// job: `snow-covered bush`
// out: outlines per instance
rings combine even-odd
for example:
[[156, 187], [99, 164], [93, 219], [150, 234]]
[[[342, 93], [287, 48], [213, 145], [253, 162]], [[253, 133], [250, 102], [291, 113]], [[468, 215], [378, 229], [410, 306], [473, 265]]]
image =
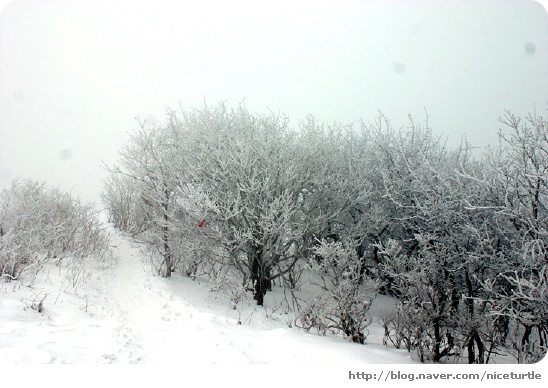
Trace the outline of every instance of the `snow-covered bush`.
[[316, 249], [316, 253], [321, 259], [317, 261], [313, 258], [309, 262], [309, 268], [315, 272], [322, 281], [317, 285], [322, 292], [302, 311], [300, 324], [304, 327], [316, 327], [321, 334], [329, 330], [342, 333], [354, 342], [364, 344], [367, 336], [367, 328], [371, 323], [371, 318], [368, 312], [378, 292], [380, 285], [377, 281], [363, 281], [360, 271], [361, 261], [354, 248], [346, 245], [341, 242], [328, 242], [323, 240]]
[[220, 270], [211, 278], [210, 287], [210, 292], [218, 297], [228, 298], [230, 306], [232, 309], [240, 311], [244, 307], [253, 303], [252, 296], [244, 286], [241, 281], [239, 272], [236, 268], [229, 266], [225, 266], [218, 269]]
[[102, 257], [108, 250], [110, 243], [108, 235], [101, 227], [97, 212], [92, 205], [80, 203], [79, 199], [72, 198], [70, 194], [51, 188], [47, 188], [45, 184], [28, 180], [20, 182], [15, 180], [10, 189], [3, 190], [0, 194], [0, 267], [2, 279], [9, 280], [26, 278], [31, 283], [45, 261], [54, 261], [59, 265], [67, 265], [72, 282], [78, 282], [83, 274], [83, 263], [90, 256]]

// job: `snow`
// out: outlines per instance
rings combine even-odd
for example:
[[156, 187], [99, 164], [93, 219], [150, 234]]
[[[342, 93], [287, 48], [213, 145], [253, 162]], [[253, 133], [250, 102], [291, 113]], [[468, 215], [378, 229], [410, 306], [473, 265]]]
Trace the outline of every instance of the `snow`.
[[[352, 343], [342, 337], [324, 336], [289, 326], [292, 320], [288, 315], [276, 311], [268, 306], [255, 306], [252, 300], [243, 302], [237, 310], [231, 308], [227, 298], [211, 291], [204, 280], [193, 280], [176, 273], [169, 279], [154, 275], [146, 265], [138, 244], [112, 230], [115, 262], [107, 266], [98, 266], [87, 281], [74, 289], [64, 275], [64, 271], [49, 263], [32, 287], [16, 283], [4, 283], [0, 303], [0, 363], [140, 363], [155, 364], [276, 363], [285, 364], [308, 363], [407, 363], [414, 362], [406, 351], [388, 350], [382, 344], [382, 329], [377, 325], [370, 328], [373, 335], [367, 346]], [[266, 295], [273, 301], [282, 291], [278, 289]], [[42, 299], [43, 312], [35, 310]], [[391, 302], [380, 297], [377, 302]]]
[[[176, 273], [169, 279], [154, 275], [146, 264], [138, 244], [112, 230], [114, 260], [110, 263], [97, 263], [86, 282], [74, 288], [67, 277], [64, 269], [48, 263], [32, 287], [18, 282], [0, 284], [0, 369], [15, 364], [75, 364], [93, 366], [100, 364], [135, 364], [160, 365], [168, 370], [168, 376], [174, 377], [181, 373], [210, 377], [210, 367], [217, 363], [220, 367], [215, 376], [223, 382], [220, 372], [247, 373], [241, 366], [247, 364], [283, 364], [285, 370], [306, 372], [308, 367], [328, 364], [342, 367], [339, 371], [340, 382], [345, 381], [349, 370], [365, 370], [364, 365], [379, 364], [418, 364], [407, 351], [382, 346], [383, 328], [375, 321], [370, 327], [366, 345], [355, 344], [342, 337], [332, 335], [322, 336], [313, 331], [308, 332], [290, 325], [291, 318], [275, 305], [274, 301], [284, 294], [278, 287], [266, 296], [264, 307], [254, 305], [252, 300], [242, 302], [236, 310], [231, 308], [227, 297], [211, 291], [204, 279], [193, 280]], [[380, 295], [374, 302], [371, 312], [375, 316], [391, 306], [392, 299]], [[150, 369], [144, 368], [130, 372], [134, 379]], [[325, 369], [313, 369], [316, 377]], [[90, 380], [104, 375], [91, 373]]]

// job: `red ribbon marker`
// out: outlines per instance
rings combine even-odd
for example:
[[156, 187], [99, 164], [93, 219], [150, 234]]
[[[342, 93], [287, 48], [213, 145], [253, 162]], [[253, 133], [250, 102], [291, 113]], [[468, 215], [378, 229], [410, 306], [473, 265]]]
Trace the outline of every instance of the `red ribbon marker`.
[[203, 219], [198, 225], [199, 228], [203, 227], [203, 226], [205, 223], [205, 219]]

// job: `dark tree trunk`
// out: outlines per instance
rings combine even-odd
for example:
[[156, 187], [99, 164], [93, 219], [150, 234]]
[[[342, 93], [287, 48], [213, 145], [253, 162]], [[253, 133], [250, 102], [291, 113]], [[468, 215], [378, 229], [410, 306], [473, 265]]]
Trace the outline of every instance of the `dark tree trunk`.
[[161, 229], [163, 229], [163, 234], [164, 256], [164, 263], [166, 267], [165, 277], [170, 277], [172, 272], [172, 267], [170, 249], [168, 239], [168, 230], [167, 226], [165, 226]]
[[272, 290], [271, 273], [270, 269], [268, 265], [264, 263], [263, 258], [263, 248], [257, 248], [252, 252], [251, 275], [253, 283], [254, 294], [254, 298], [257, 302], [257, 305], [263, 305], [264, 300], [264, 296], [266, 292]]
[[440, 352], [441, 336], [440, 319], [438, 318], [434, 318], [433, 322], [434, 330], [434, 336], [433, 357], [433, 361], [437, 363], [438, 362], [440, 361], [441, 357], [442, 357]]
[[522, 337], [521, 344], [522, 349], [525, 349], [525, 347], [530, 341], [530, 334], [531, 336], [533, 326], [528, 325], [526, 326], [525, 327], [525, 331]]
[[[483, 342], [477, 330], [475, 328], [470, 332], [469, 339], [467, 344], [468, 352], [468, 360], [469, 364], [476, 363], [484, 364], [484, 356], [485, 350]], [[470, 277], [468, 271], [465, 274], [465, 279], [468, 293], [468, 297], [466, 301], [468, 311], [469, 319], [473, 320], [475, 313], [475, 308], [473, 298], [474, 294], [473, 285]], [[478, 355], [476, 360], [475, 347], [477, 346], [478, 351]]]
[[261, 305], [262, 307], [264, 300], [264, 296], [266, 293], [268, 289], [268, 285], [269, 281], [264, 279], [258, 279], [255, 281], [254, 292], [254, 298], [257, 302], [257, 305]]
[[482, 340], [477, 330], [474, 330], [473, 337], [476, 343], [478, 350], [478, 354], [477, 363], [482, 364], [486, 363], [485, 362], [484, 355], [485, 351], [485, 348]]
[[164, 263], [166, 267], [165, 277], [171, 277], [172, 271], [172, 264], [170, 248], [169, 244], [168, 229], [168, 223], [169, 219], [168, 212], [168, 192], [166, 187], [164, 190], [164, 201], [162, 204], [163, 216], [164, 224], [162, 227], [162, 236], [164, 252]]
[[502, 315], [497, 318], [495, 322], [495, 326], [500, 336], [500, 341], [504, 347], [505, 345], [506, 347], [507, 339], [510, 329], [510, 318], [507, 316], [502, 316]]

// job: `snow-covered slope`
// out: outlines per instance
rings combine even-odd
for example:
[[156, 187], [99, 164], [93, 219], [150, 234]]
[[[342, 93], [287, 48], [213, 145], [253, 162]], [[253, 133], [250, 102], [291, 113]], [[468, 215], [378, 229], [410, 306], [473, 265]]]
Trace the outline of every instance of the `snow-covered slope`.
[[[283, 290], [276, 288], [267, 294], [264, 307], [257, 307], [252, 300], [241, 302], [236, 310], [232, 309], [227, 296], [211, 291], [205, 280], [192, 280], [176, 273], [171, 279], [154, 276], [145, 263], [137, 244], [113, 231], [113, 262], [95, 263], [87, 281], [74, 287], [64, 269], [48, 264], [31, 288], [16, 282], [0, 284], [0, 370], [2, 374], [2, 386], [56, 387], [93, 386], [161, 386], [170, 385], [225, 386], [229, 381], [263, 388], [306, 385], [333, 386], [380, 383], [379, 376], [399, 376], [397, 383], [416, 377], [418, 373], [427, 373], [430, 380], [419, 381], [422, 387], [438, 386], [440, 373], [460, 373], [509, 372], [508, 366], [498, 364], [479, 369], [462, 365], [421, 365], [405, 351], [382, 345], [383, 330], [376, 321], [370, 326], [366, 346], [352, 343], [342, 337], [322, 336], [290, 326], [293, 319], [284, 313], [277, 302], [283, 298]], [[374, 317], [392, 305], [390, 297], [379, 296], [370, 311]], [[512, 365], [512, 372], [542, 372], [544, 363], [536, 365]], [[351, 379], [349, 373], [369, 374], [370, 381]], [[68, 369], [36, 364], [59, 364], [64, 363], [77, 364]], [[486, 386], [505, 386], [499, 379], [482, 382]], [[541, 380], [530, 380], [530, 386], [540, 386]], [[115, 369], [100, 364], [118, 364]], [[146, 364], [138, 367], [129, 364]]]
[[[32, 287], [14, 283], [3, 284], [0, 302], [0, 363], [151, 363], [155, 364], [206, 363], [403, 363], [414, 362], [406, 351], [391, 349], [382, 346], [382, 330], [376, 323], [370, 327], [371, 333], [365, 346], [352, 343], [340, 337], [320, 336], [315, 333], [289, 327], [292, 319], [265, 303], [265, 307], [257, 307], [250, 301], [237, 310], [231, 309], [225, 296], [212, 293], [207, 285], [176, 274], [170, 279], [154, 276], [144, 263], [138, 245], [113, 231], [114, 261], [109, 265], [97, 266], [86, 283], [73, 288], [62, 270], [52, 265], [48, 265]], [[376, 302], [376, 309], [389, 300], [381, 297]], [[275, 299], [278, 289], [266, 296]]]

